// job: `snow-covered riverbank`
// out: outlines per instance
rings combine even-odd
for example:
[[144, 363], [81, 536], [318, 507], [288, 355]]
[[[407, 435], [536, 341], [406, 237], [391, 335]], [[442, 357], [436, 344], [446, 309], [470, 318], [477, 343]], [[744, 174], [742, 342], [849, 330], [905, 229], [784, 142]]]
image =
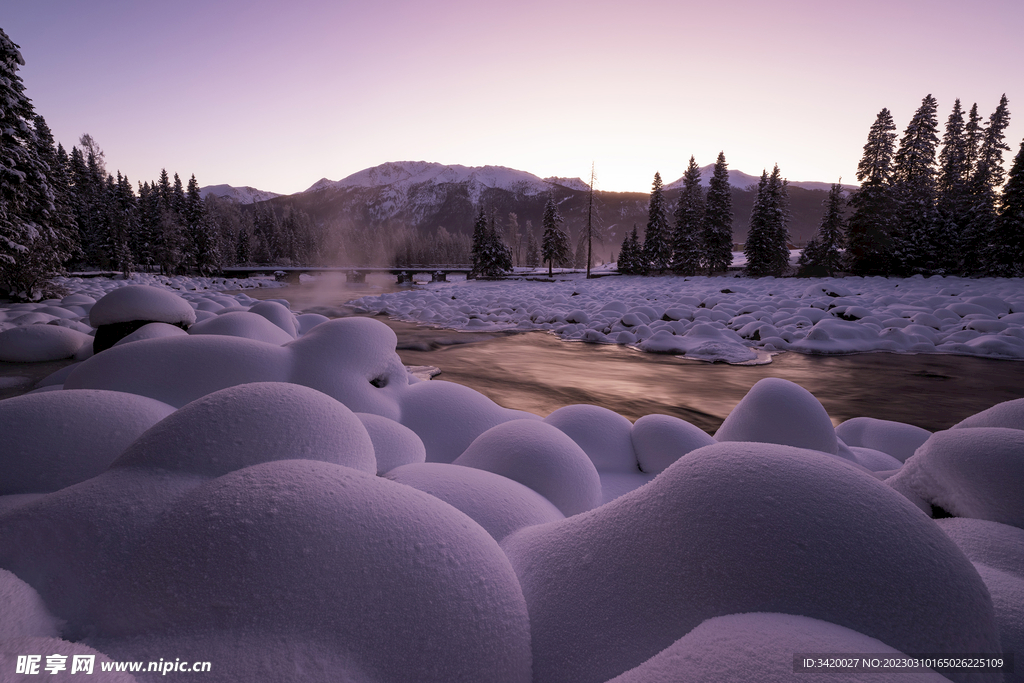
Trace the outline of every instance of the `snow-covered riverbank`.
[[[105, 296], [78, 293], [27, 312], [96, 328], [97, 339], [128, 335], [91, 355], [93, 337], [69, 326], [13, 320], [0, 337], [35, 327], [78, 334], [84, 360], [56, 374], [34, 393], [0, 401], [0, 669], [7, 678], [26, 657], [95, 656], [97, 661], [210, 661], [209, 672], [174, 674], [185, 681], [566, 681], [667, 683], [681, 680], [792, 681], [794, 653], [999, 654], [1024, 648], [1024, 399], [1000, 404], [939, 433], [883, 419], [855, 418], [835, 427], [821, 402], [797, 384], [772, 377], [756, 383], [713, 436], [674, 416], [648, 415], [632, 421], [596, 405], [568, 405], [545, 417], [506, 409], [466, 386], [412, 377], [397, 355], [395, 334], [379, 320], [293, 313], [283, 304], [211, 291], [98, 286]], [[769, 316], [831, 301], [846, 313], [871, 299], [873, 310], [939, 316], [946, 309], [964, 324], [1006, 325], [978, 335], [1011, 338], [1019, 298], [1008, 282], [956, 282], [956, 293], [906, 288], [906, 301], [877, 287], [845, 293], [804, 281], [740, 292], [750, 281], [717, 280], [717, 293], [664, 291], [667, 279], [622, 280], [617, 298], [601, 297], [603, 282], [468, 284], [415, 289], [392, 300], [440, 313], [466, 299], [492, 316], [545, 315], [573, 304], [582, 317], [610, 312], [624, 328], [656, 327], [672, 307], [690, 313], [663, 322], [722, 332], [746, 313], [735, 310], [727, 321], [704, 316], [741, 293]], [[945, 669], [918, 674], [927, 681], [1019, 681], [1024, 676], [993, 671]], [[829, 320], [873, 331], [872, 322], [842, 321], [824, 307], [808, 307], [825, 315], [810, 330]], [[146, 669], [117, 680], [164, 680]], [[482, 329], [511, 323], [472, 317]], [[754, 319], [780, 330], [799, 323]], [[871, 676], [896, 683], [904, 674], [880, 673]]]
[[574, 279], [553, 283], [521, 281], [483, 282], [472, 281], [419, 287], [414, 290], [361, 298], [351, 304], [360, 313], [383, 313], [405, 320], [454, 329], [479, 331], [509, 329], [551, 331], [564, 339], [630, 345], [645, 351], [677, 354], [696, 359], [734, 362], [758, 362], [758, 352], [792, 351], [801, 353], [834, 354], [881, 351], [912, 353], [946, 353], [1008, 359], [1024, 359], [1024, 281], [1018, 279], [908, 278], [781, 279], [644, 277], [607, 277], [594, 280]]

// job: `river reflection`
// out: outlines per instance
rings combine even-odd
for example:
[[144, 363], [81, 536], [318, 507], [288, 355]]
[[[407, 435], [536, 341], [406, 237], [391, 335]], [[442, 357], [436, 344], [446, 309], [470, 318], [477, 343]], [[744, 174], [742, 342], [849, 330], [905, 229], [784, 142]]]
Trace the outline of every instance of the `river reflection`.
[[[400, 358], [408, 365], [433, 365], [442, 369], [439, 378], [472, 387], [504, 406], [544, 415], [566, 404], [587, 403], [604, 406], [633, 420], [650, 413], [674, 414], [712, 433], [753, 384], [764, 377], [780, 377], [800, 384], [820, 400], [836, 424], [852, 417], [867, 416], [910, 423], [932, 430], [944, 429], [966, 417], [1002, 401], [1024, 397], [1024, 363], [957, 356], [877, 353], [842, 356], [810, 356], [792, 353], [778, 354], [770, 365], [747, 367], [711, 364], [640, 352], [625, 347], [566, 342], [544, 332], [511, 334], [465, 333], [421, 327], [378, 317], [398, 334]], [[311, 309], [328, 310], [356, 297], [408, 288], [384, 281], [358, 286], [335, 283], [330, 287], [295, 287], [246, 291], [252, 297], [287, 299], [295, 310]]]

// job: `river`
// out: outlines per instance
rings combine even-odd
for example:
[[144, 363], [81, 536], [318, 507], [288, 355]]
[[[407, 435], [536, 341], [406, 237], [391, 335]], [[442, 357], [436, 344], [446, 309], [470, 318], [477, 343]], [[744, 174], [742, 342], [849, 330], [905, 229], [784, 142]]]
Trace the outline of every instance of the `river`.
[[[509, 333], [466, 333], [423, 327], [377, 316], [398, 334], [400, 358], [408, 365], [434, 365], [442, 370], [438, 378], [470, 386], [503, 406], [545, 415], [566, 404], [587, 403], [604, 406], [633, 420], [650, 413], [674, 414], [712, 433], [755, 382], [766, 377], [778, 377], [801, 384], [821, 401], [836, 424], [852, 417], [865, 416], [911, 423], [933, 431], [944, 429], [966, 417], [1003, 401], [1024, 397], [1024, 363], [962, 356], [877, 353], [836, 356], [813, 356], [791, 353], [776, 354], [771, 364], [752, 367], [702, 363], [665, 355], [647, 354], [626, 347], [565, 342], [546, 332]], [[258, 299], [286, 299], [295, 310], [338, 307], [353, 298], [411, 287], [395, 285], [385, 278], [361, 286], [336, 283], [245, 291]]]

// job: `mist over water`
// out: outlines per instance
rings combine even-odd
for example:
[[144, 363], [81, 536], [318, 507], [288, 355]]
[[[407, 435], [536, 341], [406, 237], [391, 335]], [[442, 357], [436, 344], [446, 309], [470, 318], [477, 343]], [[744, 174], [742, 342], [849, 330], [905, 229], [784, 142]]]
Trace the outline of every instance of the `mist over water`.
[[[933, 431], [947, 428], [968, 416], [1003, 401], [1024, 397], [1024, 363], [962, 356], [877, 353], [836, 356], [811, 356], [793, 353], [777, 354], [770, 365], [748, 367], [707, 363], [636, 351], [627, 347], [567, 342], [545, 332], [505, 333], [466, 333], [377, 318], [397, 332], [399, 357], [408, 365], [434, 365], [442, 370], [438, 378], [470, 386], [503, 406], [545, 415], [562, 406], [577, 403], [599, 404], [634, 420], [646, 414], [659, 413], [677, 416], [713, 433], [736, 404], [758, 380], [776, 376], [800, 384], [820, 400], [836, 424], [859, 415], [910, 423]], [[416, 285], [396, 285], [392, 275], [370, 275], [365, 284], [349, 284], [335, 278], [279, 289], [246, 290], [255, 299], [287, 299], [295, 310], [319, 312], [332, 317], [343, 314], [345, 302], [367, 295], [408, 289]]]

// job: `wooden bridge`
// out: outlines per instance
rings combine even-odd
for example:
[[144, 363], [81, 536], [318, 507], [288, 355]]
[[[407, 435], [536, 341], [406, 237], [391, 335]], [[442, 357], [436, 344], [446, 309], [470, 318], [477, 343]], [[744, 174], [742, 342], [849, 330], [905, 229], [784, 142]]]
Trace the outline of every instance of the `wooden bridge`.
[[446, 282], [449, 274], [465, 274], [468, 278], [473, 266], [467, 265], [442, 266], [438, 265], [412, 265], [395, 267], [345, 266], [331, 267], [278, 267], [272, 266], [246, 267], [242, 266], [226, 267], [222, 269], [223, 274], [230, 277], [245, 278], [255, 274], [274, 275], [277, 280], [297, 284], [302, 273], [312, 275], [330, 273], [345, 274], [347, 282], [365, 282], [366, 274], [377, 273], [388, 273], [396, 276], [399, 284], [412, 282], [415, 275], [422, 274], [429, 274], [432, 282]]

